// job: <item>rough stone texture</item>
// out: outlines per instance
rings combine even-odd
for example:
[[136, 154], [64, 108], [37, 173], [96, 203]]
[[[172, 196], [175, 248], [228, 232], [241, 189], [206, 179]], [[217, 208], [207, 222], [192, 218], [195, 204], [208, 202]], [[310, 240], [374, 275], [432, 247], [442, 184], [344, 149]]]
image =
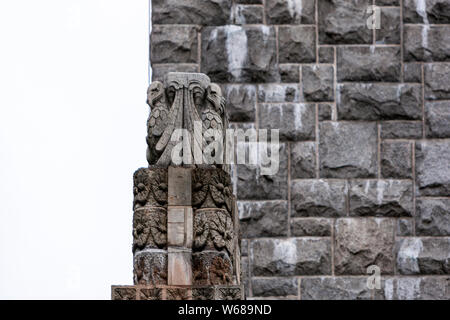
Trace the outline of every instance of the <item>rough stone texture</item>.
[[450, 138], [450, 101], [438, 101], [436, 102], [427, 102], [425, 106], [425, 130], [427, 138]]
[[322, 63], [334, 63], [334, 51], [335, 51], [333, 47], [319, 47], [319, 62]]
[[409, 121], [391, 122], [387, 121], [381, 123], [381, 139], [420, 139], [422, 136], [422, 122], [416, 121]]
[[298, 293], [298, 280], [295, 278], [285, 278], [281, 279], [277, 278], [256, 278], [252, 280], [252, 287], [253, 295], [257, 297], [267, 297], [297, 295]]
[[304, 99], [307, 101], [334, 101], [334, 68], [331, 66], [313, 65], [315, 66], [306, 66], [302, 67], [302, 86]]
[[412, 182], [407, 180], [354, 180], [350, 182], [349, 199], [350, 215], [355, 216], [378, 216], [389, 217], [412, 216], [413, 210]]
[[300, 74], [299, 65], [297, 64], [280, 64], [279, 67], [280, 74], [280, 78], [281, 82], [290, 83], [294, 83], [299, 81]]
[[315, 0], [266, 0], [266, 5], [267, 23], [272, 24], [313, 24], [315, 15]]
[[337, 87], [337, 111], [339, 120], [367, 120], [371, 121], [378, 120], [418, 120], [422, 118], [422, 97], [421, 86], [418, 84], [401, 84], [355, 83], [356, 84], [339, 84]]
[[422, 80], [422, 67], [420, 63], [404, 63], [404, 82], [411, 82], [420, 83]]
[[199, 68], [197, 64], [183, 64], [179, 63], [167, 64], [158, 64], [154, 63], [156, 64], [152, 64], [152, 81], [163, 81], [166, 74], [170, 72], [184, 72], [193, 73], [197, 72]]
[[418, 191], [421, 196], [448, 196], [450, 193], [450, 172], [449, 168], [450, 158], [450, 141], [446, 140], [437, 140], [433, 141], [417, 141], [416, 144], [415, 156], [416, 170], [416, 180], [418, 187]]
[[403, 21], [406, 23], [421, 23], [442, 24], [446, 24], [450, 23], [450, 4], [448, 0], [424, 0], [420, 1], [416, 0], [403, 0]]
[[413, 236], [414, 234], [414, 220], [405, 218], [406, 219], [398, 219], [397, 222], [397, 231], [396, 235], [399, 236]]
[[397, 257], [396, 263], [398, 272], [405, 275], [418, 274], [450, 274], [450, 238], [406, 238], [397, 241], [396, 245]]
[[227, 102], [227, 110], [228, 116], [230, 121], [246, 122], [247, 121], [254, 121], [255, 117], [256, 99], [256, 90], [255, 86], [249, 85], [240, 85], [233, 84], [229, 85], [223, 85], [224, 96]]
[[314, 178], [316, 175], [315, 171], [316, 169], [316, 144], [313, 142], [297, 142], [291, 144], [291, 179]]
[[396, 47], [377, 47], [373, 46], [369, 47], [337, 47], [337, 69], [338, 81], [377, 81], [396, 82], [400, 80], [401, 65], [400, 48]]
[[345, 218], [336, 220], [335, 231], [335, 273], [341, 275], [343, 274], [360, 275], [366, 274], [366, 269], [371, 265], [378, 265], [382, 274], [393, 274], [394, 270], [394, 234], [396, 226], [393, 220], [380, 218], [368, 219], [361, 219]]
[[407, 179], [412, 178], [412, 143], [408, 142], [398, 141], [394, 141], [386, 142], [386, 141], [381, 144], [381, 157], [380, 161], [381, 169], [381, 173], [382, 177], [387, 178]]
[[416, 235], [421, 236], [450, 236], [450, 199], [427, 199], [425, 198], [416, 200]]
[[211, 25], [223, 25], [231, 23], [231, 1], [227, 0], [152, 0], [152, 20], [153, 24], [188, 24]]
[[331, 236], [332, 223], [332, 219], [320, 218], [291, 218], [291, 235], [297, 237], [305, 237], [309, 236], [313, 237], [326, 236]]
[[377, 152], [377, 129], [375, 124], [371, 123], [322, 122], [319, 126], [320, 135], [319, 142], [320, 176], [330, 178], [369, 178], [376, 176]]
[[204, 28], [202, 34], [202, 50], [201, 71], [209, 75], [213, 81], [222, 82], [264, 82], [277, 81], [279, 78], [278, 68], [276, 58], [276, 49], [275, 28], [266, 26], [244, 26], [229, 25], [225, 26]]
[[[446, 64], [438, 63], [440, 64], [428, 64], [424, 66], [425, 88], [425, 98], [430, 100], [443, 99], [450, 99], [450, 63]], [[450, 52], [450, 49], [447, 51]], [[449, 32], [450, 35], [450, 29]]]
[[304, 300], [370, 300], [372, 297], [372, 290], [367, 288], [367, 277], [319, 277], [317, 278], [305, 278], [301, 279], [301, 299]]
[[450, 61], [450, 26], [441, 26], [435, 25], [431, 26], [427, 25], [404, 25], [404, 32], [403, 37], [404, 41], [403, 45], [404, 51], [404, 60], [408, 62], [415, 61]]
[[240, 229], [244, 238], [266, 237], [277, 236], [287, 236], [287, 220], [288, 214], [287, 201], [248, 202], [242, 201], [238, 201], [238, 210], [240, 218]]
[[299, 85], [295, 83], [293, 84], [264, 84], [258, 85], [258, 102], [270, 103], [289, 102], [300, 102]]
[[375, 298], [378, 300], [450, 300], [450, 292], [449, 288], [450, 284], [450, 277], [402, 277], [394, 278], [390, 277], [386, 280], [382, 279], [382, 290], [377, 290]]
[[348, 189], [347, 181], [331, 180], [308, 180], [296, 180], [292, 182], [291, 193], [291, 216], [296, 217], [316, 216], [321, 217], [338, 217], [346, 215], [346, 200]]
[[347, 0], [318, 0], [319, 38], [319, 43], [336, 44], [367, 44], [371, 43], [372, 37], [372, 31], [367, 28], [366, 22], [369, 16], [366, 12], [367, 7], [372, 4], [372, 0], [355, 0], [350, 2]]
[[312, 104], [292, 104], [294, 103], [276, 104], [272, 103], [270, 104], [259, 104], [259, 128], [264, 129], [279, 129], [280, 140], [298, 141], [301, 140], [315, 140], [315, 106]]
[[[198, 54], [197, 34], [196, 28], [192, 26], [180, 26], [174, 25], [162, 26], [156, 25], [152, 31], [151, 42], [151, 58], [154, 63], [196, 63]], [[171, 34], [170, 38], [166, 37], [166, 34]]]
[[315, 41], [315, 28], [308, 26], [294, 26], [284, 27], [279, 27], [278, 35], [279, 41], [278, 47], [279, 53], [279, 63], [308, 63], [315, 62], [316, 58]]
[[250, 254], [252, 262], [252, 274], [255, 276], [273, 276], [278, 275], [283, 276], [306, 275], [326, 275], [331, 273], [331, 247], [330, 240], [326, 238], [291, 238], [287, 239], [260, 239], [252, 241]]
[[259, 6], [249, 5], [236, 5], [234, 9], [234, 14], [235, 24], [239, 25], [252, 24], [258, 24], [263, 23], [264, 16], [264, 12], [263, 7]]
[[400, 38], [401, 34], [400, 25], [400, 8], [381, 8], [380, 25], [380, 29], [376, 30], [376, 44], [400, 44]]
[[318, 107], [318, 120], [321, 121], [332, 120], [333, 110], [333, 106], [332, 106], [329, 104], [319, 104]]

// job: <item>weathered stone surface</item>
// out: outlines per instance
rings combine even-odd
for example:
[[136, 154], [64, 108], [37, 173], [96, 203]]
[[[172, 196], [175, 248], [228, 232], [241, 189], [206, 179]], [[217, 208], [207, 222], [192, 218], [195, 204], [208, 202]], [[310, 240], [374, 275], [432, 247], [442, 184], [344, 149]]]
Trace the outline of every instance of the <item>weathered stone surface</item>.
[[242, 286], [228, 286], [226, 287], [217, 287], [216, 290], [216, 300], [241, 300], [244, 298], [243, 294], [243, 290]]
[[225, 251], [217, 252], [219, 251], [206, 250], [208, 251], [197, 252], [192, 254], [192, 265], [193, 283], [197, 285], [210, 285], [231, 284], [233, 271], [232, 261]]
[[368, 218], [364, 219], [345, 218], [336, 220], [335, 231], [335, 274], [348, 274], [361, 275], [367, 273], [367, 268], [371, 265], [378, 265], [382, 274], [392, 274], [394, 271], [394, 234], [396, 226], [394, 221], [390, 219], [376, 218], [372, 219]]
[[192, 171], [190, 168], [176, 167], [169, 167], [168, 172], [168, 202], [169, 206], [190, 206], [192, 203], [192, 194], [191, 190], [192, 178]]
[[355, 123], [333, 122], [320, 122], [319, 127], [320, 134], [319, 143], [320, 177], [337, 178], [369, 178], [376, 176], [377, 148], [377, 131], [376, 124], [372, 123]]
[[375, 0], [375, 4], [379, 6], [399, 6], [400, 2], [400, 0]]
[[422, 136], [422, 121], [400, 121], [391, 122], [387, 121], [381, 123], [381, 139], [420, 139]]
[[274, 27], [262, 26], [244, 26], [228, 25], [219, 27], [208, 27], [203, 29], [202, 36], [202, 55], [201, 68], [202, 72], [208, 74], [213, 81], [222, 82], [275, 82], [279, 80], [278, 68], [276, 58], [276, 46], [275, 31]]
[[192, 291], [192, 300], [214, 300], [215, 291], [213, 287], [208, 287], [210, 288], [193, 288]]
[[346, 181], [334, 180], [308, 180], [294, 180], [291, 185], [291, 216], [296, 217], [309, 217], [313, 216], [324, 217], [338, 217], [346, 215], [346, 200], [348, 188]]
[[[441, 64], [428, 64], [424, 66], [425, 95], [425, 99], [433, 100], [438, 99], [450, 99], [450, 63]], [[449, 34], [450, 36], [450, 29]]]
[[191, 293], [189, 289], [187, 288], [167, 288], [166, 293], [166, 300], [190, 300], [191, 296]]
[[425, 25], [404, 25], [403, 32], [404, 32], [403, 37], [404, 41], [403, 45], [404, 51], [404, 61], [408, 62], [413, 61], [450, 61], [450, 26], [441, 26], [435, 25], [431, 26]]
[[334, 51], [335, 51], [333, 47], [319, 47], [319, 53], [318, 51], [319, 57], [319, 62], [322, 63], [334, 63]]
[[264, 17], [264, 9], [262, 6], [248, 5], [243, 5], [237, 4], [234, 8], [234, 14], [235, 24], [241, 25], [250, 24], [262, 24]]
[[247, 85], [231, 84], [229, 85], [222, 85], [224, 93], [224, 96], [227, 102], [227, 113], [230, 121], [244, 122], [247, 121], [254, 121], [255, 117], [256, 99], [256, 88], [252, 85]]
[[404, 0], [403, 3], [403, 21], [406, 23], [422, 23], [426, 24], [430, 23], [435, 24], [446, 24], [450, 23], [450, 4], [448, 0]]
[[411, 274], [450, 274], [450, 238], [405, 238], [397, 241], [397, 269], [400, 274], [410, 275]]
[[248, 250], [249, 240], [245, 239], [242, 239], [241, 242], [241, 255], [243, 256], [247, 256], [248, 254]]
[[367, 44], [372, 42], [372, 30], [368, 29], [366, 22], [370, 15], [366, 11], [368, 7], [372, 4], [372, 0], [355, 0], [350, 2], [347, 0], [318, 0], [319, 42], [329, 44]]
[[428, 199], [425, 198], [416, 200], [416, 235], [423, 236], [450, 236], [450, 199]]
[[133, 217], [133, 244], [132, 249], [133, 253], [150, 248], [157, 248], [164, 249], [167, 245], [167, 212], [165, 208], [157, 207], [143, 207], [135, 210]]
[[369, 47], [366, 46], [362, 47], [337, 47], [337, 75], [338, 81], [376, 81], [395, 82], [400, 81], [401, 63], [400, 48], [396, 47], [377, 47], [373, 46]]
[[382, 279], [382, 290], [377, 290], [375, 297], [378, 300], [384, 299], [389, 300], [450, 300], [450, 292], [448, 289], [450, 285], [450, 277], [441, 277], [402, 277]]
[[258, 102], [270, 103], [291, 102], [300, 102], [299, 86], [296, 82], [292, 84], [262, 84], [258, 85]]
[[197, 72], [199, 67], [198, 64], [183, 64], [179, 63], [165, 64], [160, 64], [152, 63], [152, 81], [163, 81], [166, 74], [170, 72], [182, 72], [193, 73]]
[[405, 63], [403, 64], [404, 68], [404, 82], [410, 82], [421, 83], [422, 79], [422, 67], [420, 63]]
[[253, 296], [260, 297], [292, 296], [292, 295], [296, 296], [298, 293], [298, 282], [297, 278], [252, 278], [252, 286]]
[[370, 300], [372, 296], [372, 290], [368, 289], [367, 284], [367, 277], [319, 277], [317, 278], [305, 278], [301, 279], [301, 300]]
[[287, 103], [283, 104], [259, 104], [259, 129], [280, 129], [279, 134], [280, 140], [300, 141], [301, 140], [315, 140], [315, 106], [312, 104], [300, 104]]
[[266, 0], [265, 5], [266, 5], [267, 23], [270, 24], [315, 24], [314, 16], [315, 18], [315, 0]]
[[287, 199], [287, 169], [288, 157], [285, 143], [280, 143], [279, 148], [279, 171], [274, 175], [261, 175], [261, 170], [259, 166], [252, 165], [248, 164], [244, 165], [238, 165], [237, 168], [238, 177], [237, 182], [237, 193], [238, 199], [245, 200], [270, 200]]
[[414, 232], [414, 220], [405, 218], [406, 219], [398, 219], [397, 222], [397, 236], [413, 236]]
[[246, 238], [265, 237], [276, 236], [287, 236], [287, 218], [288, 214], [287, 201], [263, 201], [259, 202], [251, 201], [253, 202], [239, 201], [238, 204], [238, 209], [240, 220], [240, 229], [243, 237]]
[[318, 274], [325, 275], [331, 273], [331, 262], [330, 257], [331, 251], [330, 240], [326, 238], [291, 238], [287, 239], [258, 239], [252, 241], [250, 254], [252, 262], [252, 274], [255, 276], [282, 276], [305, 275], [313, 275]]
[[423, 196], [448, 196], [450, 193], [450, 172], [449, 168], [450, 158], [450, 141], [442, 140], [440, 141], [436, 140], [434, 141], [416, 141], [415, 161], [416, 165], [416, 179], [419, 194]]
[[139, 299], [140, 300], [162, 300], [162, 289], [160, 288], [142, 288], [138, 291]]
[[422, 116], [422, 92], [420, 84], [395, 84], [361, 83], [349, 84], [337, 84], [337, 104], [338, 120], [345, 120], [419, 120]]
[[324, 104], [324, 103], [318, 105], [318, 119], [319, 121], [323, 121], [332, 120], [333, 108], [330, 104]]
[[[196, 63], [198, 54], [197, 31], [195, 26], [161, 25], [153, 25], [152, 32], [150, 43], [151, 43], [151, 59], [153, 63]], [[167, 33], [172, 36], [167, 37]]]
[[133, 274], [134, 284], [139, 285], [143, 285], [150, 284], [154, 285], [159, 284], [167, 284], [167, 264], [168, 266], [167, 257], [167, 251], [159, 249], [147, 249], [147, 250], [135, 253], [134, 258], [134, 267]]
[[300, 69], [298, 64], [279, 64], [279, 70], [280, 74], [281, 82], [290, 83], [292, 83], [299, 82], [300, 72], [299, 68]]
[[437, 102], [427, 102], [425, 106], [425, 130], [427, 138], [450, 138], [450, 101], [439, 101]]
[[316, 175], [316, 146], [315, 142], [297, 142], [291, 144], [291, 179], [314, 178]]
[[376, 30], [376, 44], [400, 44], [400, 37], [401, 33], [400, 26], [401, 22], [400, 15], [400, 8], [381, 8], [380, 13], [381, 11], [380, 20], [380, 29]]
[[263, 0], [236, 0], [236, 3], [241, 4], [263, 4]]
[[383, 178], [388, 178], [407, 179], [412, 178], [412, 147], [413, 147], [411, 142], [395, 141], [386, 142], [386, 141], [381, 143], [381, 174]]
[[136, 300], [137, 298], [137, 291], [135, 287], [131, 286], [127, 286], [115, 287], [113, 285], [112, 290], [112, 300]]
[[315, 27], [311, 26], [285, 26], [279, 27], [278, 34], [279, 42], [278, 46], [279, 54], [279, 63], [311, 63], [316, 61], [315, 36]]
[[412, 181], [402, 180], [354, 180], [350, 182], [350, 193], [349, 197], [350, 211], [350, 215], [355, 216], [380, 216], [387, 217], [412, 216], [413, 208]]
[[291, 221], [291, 236], [302, 237], [312, 236], [310, 237], [331, 236], [332, 223], [332, 219], [320, 218], [292, 218]]
[[306, 101], [334, 101], [334, 66], [318, 65], [313, 66], [302, 66], [302, 80], [303, 96]]
[[162, 269], [167, 271], [167, 285], [192, 285], [193, 283], [192, 268], [191, 270], [192, 262], [192, 250], [188, 249], [176, 247], [169, 247], [167, 255], [167, 269]]
[[152, 20], [153, 24], [185, 24], [208, 25], [223, 25], [231, 23], [231, 1], [227, 0], [152, 0]]

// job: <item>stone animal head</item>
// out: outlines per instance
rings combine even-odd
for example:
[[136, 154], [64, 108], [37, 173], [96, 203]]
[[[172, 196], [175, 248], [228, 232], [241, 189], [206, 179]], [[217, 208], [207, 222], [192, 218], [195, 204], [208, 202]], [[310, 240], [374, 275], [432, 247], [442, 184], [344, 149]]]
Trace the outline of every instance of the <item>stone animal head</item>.
[[221, 115], [225, 114], [224, 113], [225, 107], [225, 100], [223, 96], [222, 97], [222, 92], [220, 86], [214, 83], [211, 83], [208, 87], [207, 89], [206, 98], [213, 106], [216, 111]]
[[147, 102], [151, 107], [155, 107], [155, 105], [159, 102], [164, 102], [165, 98], [165, 92], [163, 83], [159, 81], [156, 81], [152, 82], [148, 89], [147, 94]]

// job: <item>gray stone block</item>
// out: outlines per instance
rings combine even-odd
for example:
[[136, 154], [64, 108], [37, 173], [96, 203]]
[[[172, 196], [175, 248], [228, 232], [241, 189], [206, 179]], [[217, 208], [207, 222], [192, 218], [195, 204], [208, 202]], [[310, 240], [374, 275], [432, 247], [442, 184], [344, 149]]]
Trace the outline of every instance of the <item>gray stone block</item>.
[[421, 196], [446, 196], [450, 195], [450, 171], [449, 167], [450, 159], [450, 141], [444, 140], [435, 140], [433, 141], [416, 141], [415, 161], [416, 167], [416, 182], [418, 187], [418, 191]]
[[335, 49], [332, 47], [319, 47], [319, 53], [318, 51], [319, 57], [319, 62], [322, 63], [334, 63], [334, 53]]
[[151, 41], [150, 39], [151, 47], [151, 59], [152, 63], [197, 63], [198, 52], [197, 31], [195, 26], [161, 25], [154, 25], [152, 28]]
[[409, 219], [406, 218], [402, 219], [397, 219], [397, 236], [413, 236], [414, 234], [414, 221], [413, 219]]
[[163, 82], [164, 78], [165, 75], [170, 72], [181, 72], [194, 73], [198, 71], [198, 64], [183, 64], [179, 63], [167, 64], [158, 64], [152, 63], [152, 81], [159, 81]]
[[400, 44], [400, 39], [401, 31], [400, 27], [401, 23], [400, 14], [400, 8], [381, 8], [380, 23], [380, 29], [376, 30], [376, 44]]
[[403, 0], [403, 21], [406, 23], [421, 23], [442, 24], [450, 24], [450, 2], [447, 0]]
[[333, 108], [330, 104], [323, 103], [318, 105], [318, 120], [321, 121], [328, 121], [332, 120]]
[[335, 178], [366, 178], [375, 177], [377, 170], [376, 166], [377, 160], [377, 131], [376, 124], [372, 123], [356, 123], [334, 122], [321, 122], [319, 125], [319, 147], [320, 177]]
[[258, 85], [258, 102], [270, 103], [293, 102], [300, 102], [299, 83], [285, 84], [277, 83], [279, 84], [262, 84]]
[[338, 180], [303, 180], [294, 180], [291, 185], [291, 217], [338, 217], [346, 215], [346, 200], [348, 189], [347, 182]]
[[331, 251], [331, 247], [329, 238], [290, 238], [286, 239], [261, 239], [253, 240], [251, 244], [251, 252], [252, 276], [283, 276], [306, 275], [324, 275], [331, 274], [331, 261], [330, 257]]
[[260, 297], [266, 297], [287, 296], [298, 295], [298, 282], [297, 278], [252, 278], [252, 286], [253, 296]]
[[259, 104], [259, 129], [280, 129], [279, 134], [280, 140], [298, 141], [305, 140], [315, 140], [315, 106], [312, 104], [300, 104], [296, 103], [272, 104]]
[[334, 67], [325, 65], [316, 65], [312, 66], [302, 66], [302, 80], [303, 96], [306, 101], [334, 101]]
[[404, 82], [406, 82], [421, 83], [422, 79], [422, 65], [419, 63], [405, 63], [403, 64], [404, 68]]
[[420, 139], [422, 136], [422, 121], [399, 121], [391, 122], [387, 121], [381, 123], [381, 139]]
[[415, 274], [450, 274], [450, 238], [405, 238], [397, 241], [396, 245], [397, 255], [397, 269], [400, 274], [408, 275]]
[[[427, 64], [424, 66], [425, 98], [431, 100], [446, 99], [450, 99], [450, 63], [441, 64]], [[450, 28], [449, 33], [450, 35]]]
[[372, 297], [372, 290], [368, 289], [367, 284], [367, 277], [314, 277], [310, 278], [305, 278], [301, 279], [301, 300], [370, 300]]
[[378, 301], [383, 299], [388, 300], [450, 300], [450, 292], [448, 289], [450, 286], [450, 277], [390, 277], [386, 279], [382, 279], [382, 290], [377, 290], [375, 297]]
[[184, 24], [207, 25], [225, 25], [231, 23], [231, 10], [232, 2], [228, 0], [152, 0], [152, 19], [153, 25], [158, 24]]
[[333, 226], [332, 219], [320, 218], [291, 218], [291, 235], [298, 237], [314, 237], [331, 236], [331, 231]]
[[420, 84], [392, 84], [370, 83], [348, 83], [344, 84], [338, 84], [336, 89], [337, 100], [336, 98], [338, 117], [339, 120], [366, 120], [370, 121], [381, 120], [421, 120], [422, 116], [422, 90]]
[[400, 47], [385, 47], [365, 46], [363, 47], [337, 47], [337, 75], [338, 81], [373, 81], [396, 82], [400, 81], [401, 67]]
[[311, 63], [316, 61], [315, 38], [315, 27], [309, 26], [281, 26], [278, 31], [279, 45], [278, 43], [279, 51], [279, 63]]
[[212, 81], [221, 82], [275, 82], [279, 80], [278, 66], [276, 59], [276, 46], [275, 31], [274, 27], [264, 26], [245, 26], [227, 25], [219, 27], [207, 27], [203, 29], [202, 36], [202, 55], [201, 68], [202, 72], [208, 74]]
[[404, 25], [403, 33], [404, 44], [403, 42], [404, 58], [404, 62], [419, 61], [424, 61], [428, 62], [433, 61], [450, 61], [450, 26], [443, 26], [435, 25], [431, 26], [425, 25]]
[[316, 175], [316, 146], [315, 142], [297, 142], [291, 144], [291, 179], [314, 178]]
[[368, 29], [366, 22], [370, 15], [366, 11], [368, 7], [373, 4], [371, 0], [355, 0], [350, 2], [347, 0], [319, 0], [318, 7], [319, 42], [322, 44], [370, 44], [372, 41], [372, 30]]
[[425, 109], [425, 130], [427, 138], [450, 138], [450, 101], [438, 101], [436, 102], [426, 102]]
[[379, 6], [399, 6], [400, 2], [400, 0], [375, 0], [375, 4]]
[[355, 216], [378, 216], [387, 217], [412, 216], [413, 212], [413, 191], [412, 181], [404, 180], [354, 180], [350, 182], [350, 194], [349, 199], [350, 211], [350, 215]]
[[249, 121], [254, 121], [255, 117], [256, 101], [256, 86], [250, 85], [228, 84], [230, 85], [222, 85], [223, 90], [226, 101], [227, 113], [230, 121], [244, 122]]
[[413, 146], [411, 142], [395, 141], [391, 141], [387, 142], [385, 141], [381, 143], [381, 153], [380, 157], [381, 167], [381, 175], [383, 178], [412, 179], [412, 148]]
[[299, 68], [300, 69], [298, 64], [279, 64], [279, 70], [281, 82], [290, 83], [292, 83], [299, 82], [300, 72]]
[[266, 5], [267, 23], [270, 24], [315, 24], [314, 16], [315, 18], [315, 0], [266, 0], [265, 5]]
[[238, 201], [238, 209], [240, 221], [240, 228], [242, 237], [247, 238], [281, 236], [287, 236], [287, 224], [288, 210], [287, 201], [257, 201], [259, 202]]
[[344, 218], [336, 220], [335, 229], [335, 273], [341, 275], [343, 274], [362, 275], [367, 273], [367, 267], [374, 265], [378, 266], [382, 274], [392, 274], [394, 271], [394, 236], [396, 225], [393, 219], [375, 218], [358, 219], [352, 218]]
[[262, 6], [250, 5], [246, 5], [236, 4], [234, 8], [234, 18], [235, 24], [239, 25], [252, 24], [262, 24], [264, 17], [264, 9]]
[[416, 235], [423, 236], [450, 236], [450, 199], [438, 199], [425, 198], [421, 199], [416, 199]]

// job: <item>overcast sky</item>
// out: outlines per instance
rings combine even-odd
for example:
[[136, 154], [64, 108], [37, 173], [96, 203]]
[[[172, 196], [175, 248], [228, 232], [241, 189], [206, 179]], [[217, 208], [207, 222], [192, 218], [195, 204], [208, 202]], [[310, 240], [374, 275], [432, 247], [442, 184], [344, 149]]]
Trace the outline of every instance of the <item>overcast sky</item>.
[[79, 299], [110, 299], [110, 285], [115, 284], [132, 284], [132, 175], [135, 169], [145, 165], [145, 139], [148, 108], [145, 103], [148, 80], [149, 13], [148, 0], [1, 0], [0, 5], [0, 198], [0, 299]]

